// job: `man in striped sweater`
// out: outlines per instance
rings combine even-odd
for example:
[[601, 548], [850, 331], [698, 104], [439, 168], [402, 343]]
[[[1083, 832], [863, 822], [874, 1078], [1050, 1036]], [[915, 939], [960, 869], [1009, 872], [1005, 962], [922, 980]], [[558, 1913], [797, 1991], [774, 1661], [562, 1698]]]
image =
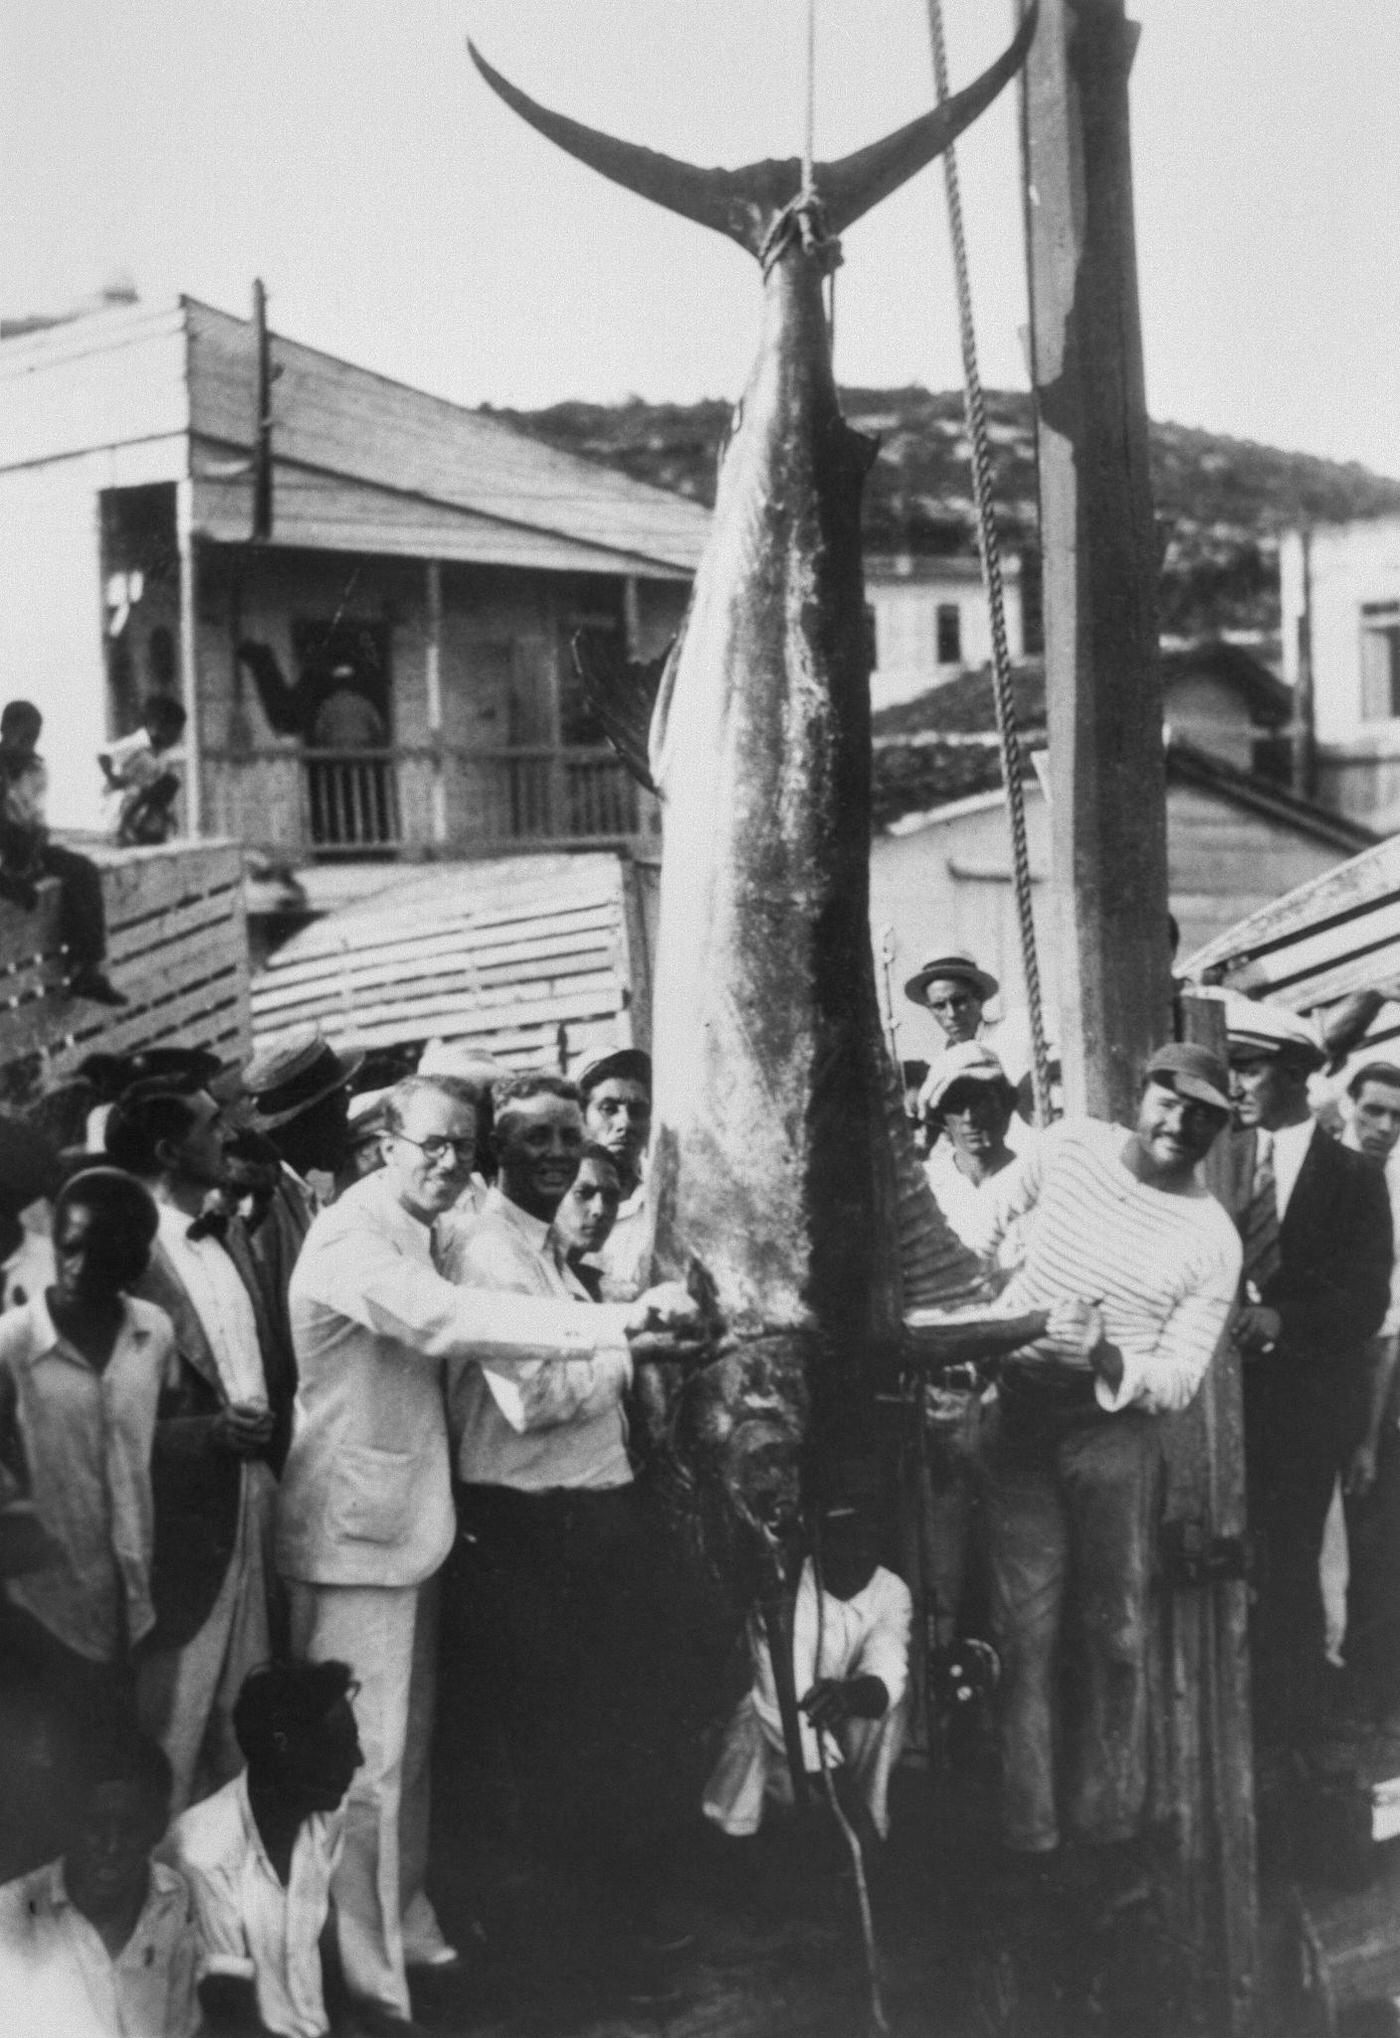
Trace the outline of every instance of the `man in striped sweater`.
[[[1065, 1826], [1080, 1840], [1107, 1845], [1136, 1837], [1146, 1797], [1148, 1600], [1162, 1490], [1161, 1416], [1190, 1404], [1223, 1331], [1240, 1276], [1240, 1240], [1224, 1210], [1200, 1183], [1196, 1169], [1229, 1118], [1228, 1073], [1220, 1059], [1196, 1045], [1168, 1045], [1150, 1057], [1134, 1130], [1092, 1120], [1061, 1120], [990, 1184], [979, 1249], [991, 1251], [1013, 1221], [1028, 1217], [1026, 1259], [1003, 1294], [1006, 1309], [1047, 1311], [1047, 1335], [1005, 1360], [986, 1452], [987, 1514], [994, 1635], [1001, 1654], [1002, 1825], [1005, 1844], [1015, 1856], [1054, 1856]], [[1074, 1636], [1078, 1709], [1069, 1734], [1056, 1731], [1060, 1637], [1066, 1626]], [[1065, 1774], [1057, 1777], [1056, 1747], [1064, 1750]]]

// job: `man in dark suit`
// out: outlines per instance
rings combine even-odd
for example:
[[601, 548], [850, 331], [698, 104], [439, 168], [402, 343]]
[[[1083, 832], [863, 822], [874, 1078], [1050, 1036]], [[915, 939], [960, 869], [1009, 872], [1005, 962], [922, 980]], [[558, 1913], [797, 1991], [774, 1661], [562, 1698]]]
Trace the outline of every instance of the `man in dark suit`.
[[152, 1189], [160, 1223], [148, 1270], [134, 1290], [170, 1317], [181, 1364], [179, 1389], [163, 1402], [153, 1465], [155, 1544], [153, 1587], [157, 1625], [138, 1670], [138, 1710], [172, 1763], [176, 1812], [206, 1787], [217, 1787], [237, 1772], [242, 1760], [232, 1729], [232, 1708], [246, 1673], [271, 1656], [269, 1551], [280, 1413], [263, 1355], [270, 1338], [260, 1296], [228, 1252], [222, 1215], [204, 1216], [204, 1204], [224, 1180], [218, 1106], [203, 1089], [174, 1094], [157, 1083], [137, 1085], [115, 1104], [105, 1135], [109, 1157]]
[[1308, 1078], [1325, 1059], [1309, 1027], [1285, 1008], [1241, 1000], [1231, 1007], [1229, 1038], [1232, 1094], [1241, 1137], [1232, 1153], [1237, 1179], [1233, 1210], [1244, 1244], [1242, 1292], [1231, 1330], [1243, 1361], [1248, 1509], [1262, 1559], [1252, 1636], [1257, 1731], [1263, 1744], [1299, 1744], [1317, 1724], [1323, 1689], [1325, 1628], [1319, 1569], [1325, 1524], [1336, 1481], [1361, 1430], [1366, 1346], [1386, 1315], [1392, 1259], [1391, 1214], [1383, 1178], [1314, 1123], [1308, 1104]]

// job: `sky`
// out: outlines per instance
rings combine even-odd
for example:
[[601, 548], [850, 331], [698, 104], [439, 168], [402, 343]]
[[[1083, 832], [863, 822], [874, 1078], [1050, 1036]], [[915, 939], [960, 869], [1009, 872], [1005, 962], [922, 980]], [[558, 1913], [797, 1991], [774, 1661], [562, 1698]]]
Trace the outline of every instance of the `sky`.
[[[566, 398], [678, 400], [739, 394], [754, 347], [760, 292], [755, 264], [736, 246], [606, 183], [552, 149], [491, 96], [466, 61], [465, 36], [533, 96], [596, 126], [704, 164], [801, 152], [808, 0], [125, 0], [47, 0], [0, 9], [0, 311], [60, 309], [125, 270], [147, 300], [183, 293], [246, 314], [254, 275], [266, 281], [274, 330], [460, 402], [536, 407]], [[1400, 268], [1388, 235], [1400, 209], [1400, 6], [1376, 0], [1135, 0], [1143, 31], [1131, 82], [1137, 237], [1149, 404], [1156, 417], [1400, 472]], [[837, 376], [849, 385], [952, 387], [960, 375], [942, 182], [935, 167], [848, 231], [837, 299]], [[924, 0], [816, 0], [815, 142], [818, 159], [847, 153], [925, 109], [933, 97]], [[1025, 303], [1014, 98], [1009, 92], [959, 144], [983, 375], [989, 386], [1024, 386]], [[1010, 0], [944, 0], [954, 84], [968, 82], [1010, 34]]]

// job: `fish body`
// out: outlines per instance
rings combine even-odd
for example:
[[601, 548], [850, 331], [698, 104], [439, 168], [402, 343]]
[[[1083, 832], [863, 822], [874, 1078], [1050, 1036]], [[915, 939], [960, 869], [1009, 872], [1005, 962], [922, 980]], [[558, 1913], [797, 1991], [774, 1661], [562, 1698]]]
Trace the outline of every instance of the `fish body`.
[[857, 1443], [871, 1357], [898, 1337], [901, 1299], [899, 1196], [869, 932], [870, 762], [869, 644], [861, 556], [861, 495], [876, 448], [844, 423], [835, 386], [822, 284], [840, 255], [835, 235], [949, 144], [1016, 71], [1035, 28], [1033, 8], [1010, 49], [980, 80], [936, 111], [837, 164], [759, 163], [737, 171], [703, 170], [600, 134], [532, 102], [472, 53], [489, 84], [530, 124], [605, 175], [740, 242], [764, 270], [762, 342], [722, 462], [712, 528], [681, 634], [663, 668], [646, 732], [652, 687], [637, 666], [612, 676], [584, 672], [623, 754], [660, 793], [664, 814], [660, 915], [653, 998], [655, 1084], [650, 1174], [656, 1273], [672, 1276], [701, 1261], [730, 1339], [718, 1429], [742, 1402], [757, 1419], [802, 1422], [807, 1398], [829, 1438]]

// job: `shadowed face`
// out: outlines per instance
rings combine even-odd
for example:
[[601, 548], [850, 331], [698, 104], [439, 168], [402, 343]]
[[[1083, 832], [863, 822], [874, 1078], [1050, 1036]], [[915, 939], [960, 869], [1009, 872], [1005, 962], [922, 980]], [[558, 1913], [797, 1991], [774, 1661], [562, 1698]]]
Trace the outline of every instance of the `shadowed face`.
[[1236, 1121], [1243, 1128], [1278, 1129], [1295, 1122], [1306, 1111], [1307, 1069], [1284, 1055], [1256, 1054], [1234, 1049], [1230, 1055], [1230, 1090]]
[[149, 1261], [149, 1248], [126, 1221], [96, 1211], [76, 1200], [62, 1207], [55, 1221], [52, 1240], [55, 1264], [55, 1286], [62, 1300], [70, 1306], [110, 1303], [138, 1279]]
[[1155, 1077], [1147, 1082], [1140, 1102], [1135, 1141], [1142, 1160], [1141, 1179], [1175, 1186], [1188, 1180], [1226, 1122], [1226, 1113], [1201, 1100], [1180, 1094], [1167, 1082]]
[[116, 1916], [143, 1894], [149, 1874], [149, 1855], [164, 1830], [165, 1812], [152, 1791], [131, 1779], [101, 1783], [88, 1790], [73, 1840], [64, 1858], [65, 1882], [73, 1902], [84, 1915], [93, 1920]]
[[1353, 1104], [1352, 1117], [1358, 1149], [1369, 1158], [1383, 1164], [1400, 1139], [1400, 1087], [1373, 1080], [1366, 1080]]
[[614, 1226], [621, 1197], [620, 1183], [616, 1167], [592, 1158], [584, 1158], [573, 1183], [561, 1202], [555, 1220], [555, 1230], [566, 1252], [595, 1253], [601, 1250]]
[[1001, 1082], [978, 1079], [963, 1079], [953, 1084], [943, 1098], [940, 1109], [944, 1129], [953, 1147], [974, 1159], [982, 1159], [997, 1153], [1004, 1147], [1011, 1114], [1010, 1087]]
[[340, 1806], [363, 1759], [355, 1717], [349, 1697], [342, 1697], [315, 1725], [301, 1724], [297, 1730], [274, 1736], [272, 1768], [278, 1786], [287, 1798], [313, 1812], [332, 1812]]
[[960, 979], [936, 978], [929, 982], [925, 991], [925, 1002], [949, 1044], [954, 1044], [975, 1038], [982, 1019], [983, 1001], [971, 985]]
[[610, 1076], [598, 1084], [589, 1095], [584, 1114], [589, 1137], [615, 1155], [628, 1179], [635, 1177], [649, 1137], [651, 1118], [651, 1104], [647, 1086], [635, 1077]]

